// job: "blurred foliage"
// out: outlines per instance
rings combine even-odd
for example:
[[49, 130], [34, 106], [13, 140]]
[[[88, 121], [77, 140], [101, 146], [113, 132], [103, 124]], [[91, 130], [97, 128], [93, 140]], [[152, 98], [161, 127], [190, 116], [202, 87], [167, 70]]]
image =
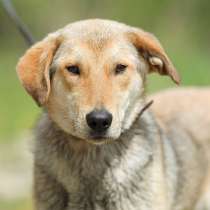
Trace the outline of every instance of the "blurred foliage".
[[[42, 38], [48, 33], [57, 29], [71, 22], [81, 19], [93, 18], [97, 17], [117, 20], [132, 25], [140, 27], [155, 34], [160, 40], [182, 76], [182, 85], [210, 85], [210, 61], [209, 57], [210, 47], [210, 29], [209, 25], [210, 15], [210, 0], [158, 0], [154, 1], [150, 0], [97, 0], [48, 0], [44, 1], [38, 0], [34, 1], [22, 0], [12, 0], [21, 17], [38, 40]], [[23, 54], [27, 47], [22, 38], [0, 5], [0, 70], [1, 74], [0, 81], [0, 140], [3, 141], [10, 139], [27, 128], [31, 128], [36, 117], [39, 111], [32, 99], [25, 93], [18, 80], [15, 71], [15, 66], [19, 57]], [[174, 85], [169, 79], [155, 75], [149, 77], [148, 88], [151, 92]]]

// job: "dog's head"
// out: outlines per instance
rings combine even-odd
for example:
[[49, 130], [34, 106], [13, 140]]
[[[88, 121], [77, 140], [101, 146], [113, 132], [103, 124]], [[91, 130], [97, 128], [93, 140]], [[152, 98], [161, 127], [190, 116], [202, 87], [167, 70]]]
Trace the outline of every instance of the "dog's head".
[[48, 112], [52, 120], [62, 129], [66, 132], [79, 138], [95, 143], [99, 143], [109, 139], [117, 139], [123, 131], [129, 128], [144, 105], [143, 97], [145, 80], [147, 73], [154, 72], [170, 76], [175, 83], [179, 83], [179, 76], [157, 39], [151, 34], [129, 26], [112, 21], [100, 20], [87, 20], [68, 25], [68, 26], [52, 34], [48, 35], [48, 37], [32, 46], [20, 60], [17, 69], [20, 80], [27, 91], [40, 106], [44, 106]]

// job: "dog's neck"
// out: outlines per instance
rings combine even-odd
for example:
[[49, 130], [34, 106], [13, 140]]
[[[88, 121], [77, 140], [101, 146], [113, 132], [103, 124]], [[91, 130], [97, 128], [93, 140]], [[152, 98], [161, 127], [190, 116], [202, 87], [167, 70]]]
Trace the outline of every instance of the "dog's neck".
[[[75, 195], [83, 201], [86, 196], [84, 189], [91, 189], [92, 194], [94, 195], [102, 192], [101, 197], [105, 197], [103, 193], [107, 194], [114, 193], [123, 195], [131, 190], [129, 186], [135, 186], [137, 177], [139, 178], [138, 183], [142, 183], [141, 173], [149, 173], [152, 164], [149, 164], [154, 160], [155, 142], [157, 138], [154, 137], [155, 127], [151, 118], [152, 116], [147, 109], [134, 123], [131, 128], [123, 133], [120, 138], [113, 141], [108, 144], [94, 145], [81, 140], [85, 145], [83, 149], [78, 150], [75, 147], [79, 140], [63, 131], [51, 120], [47, 114], [44, 114], [37, 128], [40, 132], [36, 132], [41, 136], [37, 136], [35, 146], [35, 164], [39, 164], [48, 168], [48, 172], [55, 176], [71, 195]], [[122, 190], [120, 193], [119, 190], [118, 185], [113, 185], [114, 182], [121, 183]], [[130, 181], [129, 185], [126, 184], [125, 180]], [[73, 202], [77, 202], [77, 200], [73, 200]], [[143, 186], [141, 184], [137, 187]], [[77, 185], [74, 183], [80, 183]]]
[[[142, 172], [143, 174], [148, 168], [153, 160], [154, 156], [156, 136], [158, 133], [153, 124], [152, 116], [147, 109], [135, 122], [130, 129], [124, 132], [119, 139], [117, 139], [107, 144], [95, 145], [88, 143], [84, 140], [79, 140], [63, 131], [51, 120], [47, 114], [44, 114], [37, 128], [39, 130], [35, 145], [35, 163], [48, 167], [50, 173], [51, 173], [56, 177], [62, 177], [60, 180], [64, 186], [68, 187], [68, 192], [72, 193], [81, 191], [80, 186], [77, 190], [71, 188], [71, 184], [72, 180], [78, 182], [81, 186], [85, 185], [86, 188], [94, 188], [100, 185], [101, 179], [106, 174], [110, 176], [108, 180], [113, 179], [121, 182], [122, 177], [126, 177], [130, 180], [136, 180], [132, 177]], [[132, 170], [132, 173], [127, 172]]]

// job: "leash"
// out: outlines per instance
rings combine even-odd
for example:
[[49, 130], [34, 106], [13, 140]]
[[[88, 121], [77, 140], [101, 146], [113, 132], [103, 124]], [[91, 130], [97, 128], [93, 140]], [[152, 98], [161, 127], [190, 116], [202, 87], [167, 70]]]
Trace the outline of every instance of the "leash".
[[34, 44], [35, 42], [35, 40], [31, 33], [21, 19], [17, 13], [14, 7], [13, 6], [12, 2], [9, 0], [2, 0], [2, 4], [4, 8], [4, 9], [8, 16], [14, 23], [16, 27], [20, 33], [23, 37], [26, 43], [30, 46]]

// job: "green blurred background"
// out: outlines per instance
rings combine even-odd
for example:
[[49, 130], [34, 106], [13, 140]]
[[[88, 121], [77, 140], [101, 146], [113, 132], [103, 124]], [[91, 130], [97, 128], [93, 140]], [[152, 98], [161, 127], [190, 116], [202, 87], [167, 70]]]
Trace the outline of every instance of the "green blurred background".
[[[14, 6], [37, 40], [42, 39], [46, 34], [59, 28], [69, 23], [77, 20], [97, 17], [100, 18], [112, 19], [142, 28], [153, 33], [159, 38], [181, 75], [182, 81], [182, 85], [189, 86], [203, 86], [210, 85], [210, 0], [152, 0], [72, 0], [13, 0]], [[0, 5], [0, 111], [0, 186], [3, 182], [5, 188], [0, 191], [0, 210], [20, 209], [22, 210], [31, 209], [30, 192], [18, 196], [21, 186], [30, 190], [28, 178], [24, 177], [18, 181], [26, 184], [21, 185], [17, 185], [10, 186], [14, 196], [5, 195], [4, 189], [10, 189], [4, 181], [4, 176], [10, 185], [13, 183], [13, 177], [21, 176], [21, 174], [28, 174], [31, 169], [30, 167], [24, 167], [24, 157], [20, 156], [24, 147], [18, 145], [27, 142], [27, 138], [31, 138], [30, 130], [40, 112], [40, 110], [22, 88], [17, 78], [15, 70], [15, 66], [19, 58], [27, 48], [27, 46], [13, 24], [5, 13], [1, 4]], [[148, 91], [151, 92], [170, 87], [175, 86], [168, 78], [150, 74], [148, 84]], [[6, 170], [14, 175], [9, 180], [10, 174], [5, 174]], [[17, 190], [17, 196], [13, 193]], [[27, 166], [32, 163], [26, 163]], [[27, 179], [26, 183], [23, 179]]]

